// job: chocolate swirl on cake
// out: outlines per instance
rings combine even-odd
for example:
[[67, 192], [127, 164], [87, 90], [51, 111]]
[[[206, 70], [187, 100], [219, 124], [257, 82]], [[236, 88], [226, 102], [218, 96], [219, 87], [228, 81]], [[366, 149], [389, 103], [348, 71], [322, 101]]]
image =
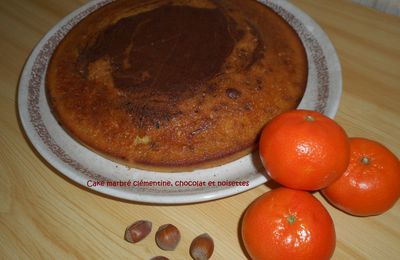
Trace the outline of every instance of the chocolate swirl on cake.
[[[174, 109], [174, 105], [182, 100], [204, 92], [208, 87], [208, 82], [225, 73], [223, 66], [233, 50], [237, 42], [243, 38], [244, 30], [230, 17], [225, 14], [218, 8], [199, 8], [187, 6], [179, 6], [167, 4], [152, 10], [123, 18], [117, 22], [105, 28], [91, 45], [86, 46], [79, 54], [77, 67], [83, 76], [87, 78], [88, 66], [100, 59], [105, 59], [109, 63], [114, 86], [130, 98], [122, 103], [131, 116], [141, 128], [146, 122], [153, 126], [155, 122], [168, 120], [182, 112]], [[262, 57], [264, 47], [263, 42], [256, 29], [248, 23], [245, 23], [251, 28], [249, 32], [257, 44], [255, 48], [248, 50], [244, 48], [240, 49], [237, 56], [239, 66], [236, 67], [236, 71], [248, 69]], [[134, 95], [142, 97], [134, 103], [129, 101]], [[157, 95], [157, 99], [152, 98]]]

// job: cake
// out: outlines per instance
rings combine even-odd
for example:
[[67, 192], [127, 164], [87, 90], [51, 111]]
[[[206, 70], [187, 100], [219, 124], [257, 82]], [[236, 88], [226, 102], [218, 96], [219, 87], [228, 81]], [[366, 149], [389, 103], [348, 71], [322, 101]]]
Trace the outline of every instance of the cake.
[[49, 105], [58, 122], [77, 141], [108, 159], [133, 167], [159, 171], [184, 171], [215, 166], [232, 161], [250, 152], [256, 147], [260, 131], [270, 119], [283, 112], [297, 107], [305, 91], [308, 70], [306, 53], [299, 37], [289, 24], [271, 9], [257, 1], [229, 0], [139, 0], [135, 1], [121, 0], [107, 4], [90, 14], [71, 29], [56, 48], [48, 66], [46, 77], [46, 94]]

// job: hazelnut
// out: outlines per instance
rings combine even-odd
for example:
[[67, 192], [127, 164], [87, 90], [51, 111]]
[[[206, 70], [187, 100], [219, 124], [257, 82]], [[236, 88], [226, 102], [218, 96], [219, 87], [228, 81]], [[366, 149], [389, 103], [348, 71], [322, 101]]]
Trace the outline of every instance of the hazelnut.
[[174, 225], [170, 224], [166, 224], [161, 226], [160, 226], [157, 232], [155, 237], [157, 245], [161, 248], [161, 249], [170, 251], [174, 250], [177, 246], [180, 240], [180, 233], [179, 231]]
[[239, 98], [241, 96], [241, 92], [238, 90], [234, 88], [228, 88], [225, 93], [230, 99], [234, 99], [234, 100]]
[[196, 237], [192, 242], [190, 246], [190, 254], [194, 260], [206, 260], [210, 258], [213, 253], [214, 249], [214, 245], [213, 240], [207, 233], [205, 233]]
[[156, 256], [150, 259], [151, 260], [170, 260], [166, 257], [162, 256]]
[[140, 220], [135, 222], [126, 228], [125, 235], [125, 240], [129, 242], [134, 243], [138, 242], [145, 238], [151, 231], [152, 227], [152, 223], [149, 221], [144, 220]]

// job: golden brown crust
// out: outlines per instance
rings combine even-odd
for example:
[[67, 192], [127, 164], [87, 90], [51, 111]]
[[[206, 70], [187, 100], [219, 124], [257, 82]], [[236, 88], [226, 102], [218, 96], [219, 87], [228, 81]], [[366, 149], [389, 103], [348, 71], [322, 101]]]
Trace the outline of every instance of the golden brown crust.
[[46, 78], [46, 87], [49, 103], [58, 120], [69, 133], [88, 147], [111, 159], [131, 166], [153, 170], [172, 171], [183, 171], [214, 166], [236, 159], [250, 152], [255, 145], [261, 129], [271, 118], [298, 105], [304, 92], [307, 75], [307, 63], [305, 51], [298, 37], [291, 27], [271, 10], [255, 1], [216, 1], [176, 0], [168, 2], [153, 0], [130, 1], [122, 0], [107, 5], [87, 17], [71, 30], [57, 48], [50, 62]]

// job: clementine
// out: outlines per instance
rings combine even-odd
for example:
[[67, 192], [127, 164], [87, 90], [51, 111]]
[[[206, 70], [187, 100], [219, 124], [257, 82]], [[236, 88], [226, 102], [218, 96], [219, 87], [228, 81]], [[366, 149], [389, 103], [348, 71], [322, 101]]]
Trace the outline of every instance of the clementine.
[[264, 128], [261, 135], [259, 145], [261, 158], [269, 176], [279, 183], [290, 188], [306, 190], [317, 190], [327, 186], [341, 176], [346, 169], [349, 162], [350, 152], [348, 137], [342, 127], [338, 125], [335, 121], [324, 115], [315, 111], [303, 110], [293, 110], [284, 113], [271, 120]]
[[336, 181], [326, 188], [322, 190], [323, 195], [336, 207], [352, 215], [363, 216], [378, 215], [390, 209], [400, 197], [400, 163], [397, 157], [383, 145], [371, 140], [363, 138], [350, 138], [350, 142], [351, 156], [349, 166], [343, 175]]
[[241, 228], [242, 238], [245, 248], [253, 260], [296, 259], [329, 259], [333, 254], [336, 243], [336, 238], [334, 226], [332, 219], [323, 205], [312, 195], [306, 191], [295, 190], [283, 187], [275, 189], [264, 194], [255, 200], [247, 209], [243, 217]]

